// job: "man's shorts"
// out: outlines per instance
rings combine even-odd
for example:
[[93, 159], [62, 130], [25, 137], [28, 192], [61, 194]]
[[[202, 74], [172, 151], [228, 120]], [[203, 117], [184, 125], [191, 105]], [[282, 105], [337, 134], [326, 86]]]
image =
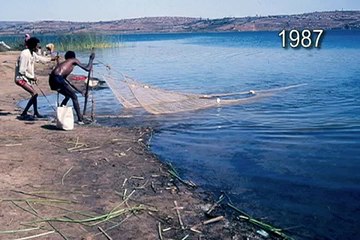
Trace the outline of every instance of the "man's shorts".
[[59, 91], [66, 83], [64, 77], [60, 76], [61, 75], [50, 74], [49, 79], [49, 83], [51, 90]]
[[15, 81], [16, 84], [23, 87], [23, 86], [27, 85], [27, 84], [31, 86], [31, 84], [25, 77], [21, 76], [16, 76]]

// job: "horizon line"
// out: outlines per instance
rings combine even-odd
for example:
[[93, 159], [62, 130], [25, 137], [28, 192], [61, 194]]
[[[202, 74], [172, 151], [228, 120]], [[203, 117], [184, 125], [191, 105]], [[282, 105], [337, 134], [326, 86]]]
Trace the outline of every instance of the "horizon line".
[[202, 17], [180, 16], [151, 16], [135, 17], [118, 19], [108, 20], [85, 21], [71, 20], [61, 20], [57, 19], [56, 21], [55, 19], [49, 20], [51, 19], [35, 20], [31, 21], [27, 20], [0, 20], [0, 22], [47, 22], [45, 21], [52, 22], [80, 22], [78, 23], [84, 22], [88, 23], [107, 22], [117, 21], [128, 20], [140, 19], [151, 18], [176, 18], [203, 19], [216, 20], [214, 19], [236, 18], [258, 17], [260, 18], [263, 17], [289, 16], [293, 16], [300, 15], [317, 13], [336, 12], [360, 12], [360, 10], [346, 10], [342, 9], [340, 10], [331, 10], [317, 11], [298, 13], [284, 14], [280, 14], [260, 15], [260, 14], [244, 16], [228, 16], [212, 18], [210, 17]]

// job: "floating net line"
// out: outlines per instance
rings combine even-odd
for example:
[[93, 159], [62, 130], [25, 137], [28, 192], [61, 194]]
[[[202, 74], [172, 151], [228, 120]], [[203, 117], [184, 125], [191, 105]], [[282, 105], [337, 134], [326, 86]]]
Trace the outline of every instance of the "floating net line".
[[306, 84], [301, 84], [264, 90], [253, 90], [242, 92], [219, 94], [202, 94], [182, 93], [166, 90], [142, 83], [128, 76], [124, 75], [122, 80], [116, 79], [109, 74], [104, 76], [105, 80], [119, 102], [126, 108], [143, 108], [148, 112], [154, 114], [165, 114], [191, 111], [228, 105], [245, 104], [255, 102], [262, 98], [271, 96], [277, 93], [277, 92], [301, 86]]

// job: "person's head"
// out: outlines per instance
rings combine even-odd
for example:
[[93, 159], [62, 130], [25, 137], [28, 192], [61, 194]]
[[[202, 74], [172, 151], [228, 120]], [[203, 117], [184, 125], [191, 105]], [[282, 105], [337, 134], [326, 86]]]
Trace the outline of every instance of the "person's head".
[[55, 48], [55, 45], [52, 43], [50, 43], [46, 45], [46, 48], [49, 52], [50, 50], [50, 53], [54, 52]]
[[65, 54], [65, 60], [73, 58], [76, 58], [75, 52], [71, 51], [67, 51]]
[[25, 41], [28, 41], [30, 38], [30, 34], [25, 34]]
[[39, 42], [40, 42], [38, 38], [32, 37], [28, 39], [26, 43], [26, 44], [28, 48], [29, 49], [33, 51], [35, 51], [37, 47]]

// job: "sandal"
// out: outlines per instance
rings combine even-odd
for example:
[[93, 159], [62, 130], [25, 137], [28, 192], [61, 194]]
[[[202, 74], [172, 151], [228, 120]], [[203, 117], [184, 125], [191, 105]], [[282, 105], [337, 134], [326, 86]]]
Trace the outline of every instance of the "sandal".
[[22, 114], [16, 118], [20, 120], [29, 121], [34, 120], [34, 117], [30, 115], [26, 114]]

